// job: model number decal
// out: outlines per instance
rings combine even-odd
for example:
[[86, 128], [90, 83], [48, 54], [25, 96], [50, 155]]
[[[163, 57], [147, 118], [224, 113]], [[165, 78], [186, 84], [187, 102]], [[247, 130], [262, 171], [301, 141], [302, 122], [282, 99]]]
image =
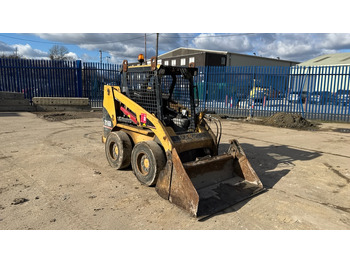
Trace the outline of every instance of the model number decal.
[[112, 127], [112, 122], [108, 120], [104, 120], [104, 125], [107, 126]]

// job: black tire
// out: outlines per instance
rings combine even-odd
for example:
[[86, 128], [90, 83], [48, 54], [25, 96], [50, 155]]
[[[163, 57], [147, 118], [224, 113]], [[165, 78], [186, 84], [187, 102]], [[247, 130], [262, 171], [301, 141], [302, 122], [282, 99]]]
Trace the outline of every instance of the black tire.
[[119, 131], [115, 132], [111, 132], [107, 137], [107, 139], [105, 145], [105, 150], [106, 156], [108, 161], [111, 166], [117, 169], [122, 169], [127, 167], [130, 165], [132, 148], [132, 144], [130, 139], [128, 135], [123, 131]]
[[156, 184], [157, 179], [160, 172], [164, 167], [166, 163], [166, 158], [163, 150], [160, 145], [153, 141], [144, 141], [146, 142], [141, 142], [135, 145], [132, 151], [131, 158], [131, 163], [133, 172], [137, 179], [143, 184], [148, 186], [152, 186]]

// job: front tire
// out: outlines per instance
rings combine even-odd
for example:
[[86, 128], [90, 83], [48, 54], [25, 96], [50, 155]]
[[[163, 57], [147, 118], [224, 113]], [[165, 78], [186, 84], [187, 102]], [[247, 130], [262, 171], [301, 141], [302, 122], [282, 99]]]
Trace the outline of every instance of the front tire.
[[160, 172], [164, 167], [166, 163], [166, 158], [163, 150], [160, 145], [159, 145], [154, 141], [144, 141], [146, 142], [141, 142], [135, 145], [132, 151], [131, 158], [131, 163], [133, 172], [137, 179], [143, 184], [148, 186], [152, 186], [156, 184], [157, 179]]

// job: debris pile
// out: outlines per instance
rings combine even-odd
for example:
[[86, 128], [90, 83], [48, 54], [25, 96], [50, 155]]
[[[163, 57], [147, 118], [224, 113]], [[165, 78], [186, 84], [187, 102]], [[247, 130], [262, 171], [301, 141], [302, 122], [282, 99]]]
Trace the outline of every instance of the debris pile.
[[293, 114], [281, 112], [279, 112], [268, 118], [263, 120], [263, 124], [278, 127], [288, 128], [303, 129], [313, 129], [317, 128], [316, 125], [315, 125], [304, 118], [299, 114]]

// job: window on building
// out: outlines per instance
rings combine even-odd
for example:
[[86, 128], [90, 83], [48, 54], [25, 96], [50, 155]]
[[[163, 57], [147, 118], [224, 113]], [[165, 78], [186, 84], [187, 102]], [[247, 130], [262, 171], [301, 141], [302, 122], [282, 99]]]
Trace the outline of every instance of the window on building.
[[186, 64], [186, 58], [181, 58], [180, 63], [181, 66], [185, 66]]
[[195, 61], [195, 57], [190, 57], [189, 59], [189, 63], [194, 63]]
[[164, 61], [164, 65], [167, 66], [169, 65], [169, 61]]
[[221, 65], [226, 65], [226, 58], [225, 57], [221, 57]]
[[157, 64], [161, 65], [162, 64], [162, 60], [157, 60]]
[[172, 66], [176, 66], [176, 60], [174, 59], [175, 60], [171, 60], [171, 64]]

